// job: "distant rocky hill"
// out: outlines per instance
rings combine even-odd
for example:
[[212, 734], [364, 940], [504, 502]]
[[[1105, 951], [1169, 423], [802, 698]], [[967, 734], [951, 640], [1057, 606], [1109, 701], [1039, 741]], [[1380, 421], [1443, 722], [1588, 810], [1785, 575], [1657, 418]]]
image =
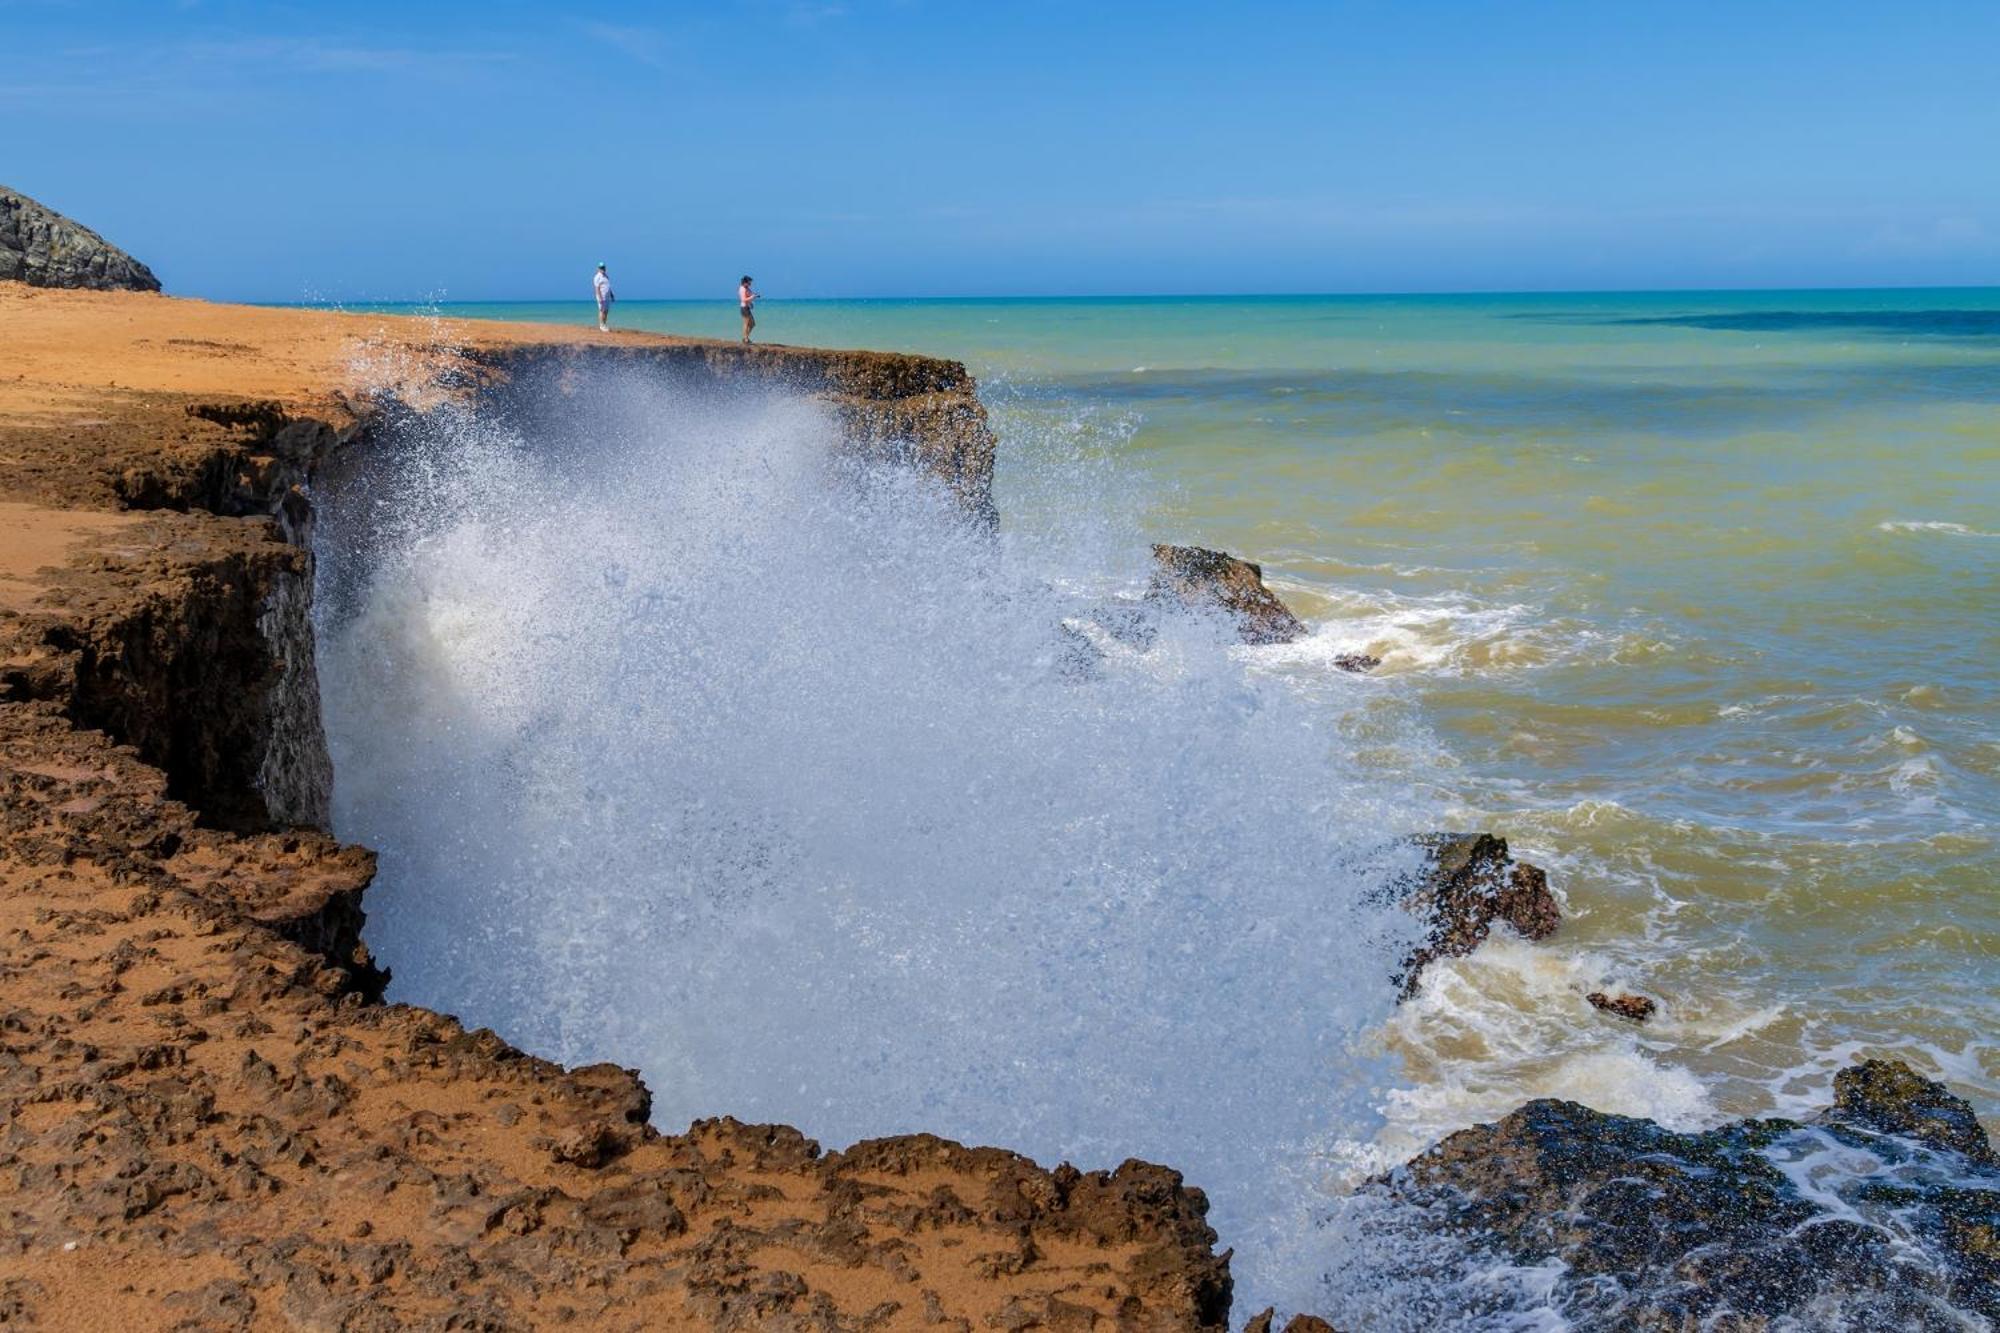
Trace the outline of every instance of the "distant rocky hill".
[[146, 266], [93, 231], [26, 196], [0, 184], [0, 280], [15, 280], [42, 287], [160, 291], [161, 283]]

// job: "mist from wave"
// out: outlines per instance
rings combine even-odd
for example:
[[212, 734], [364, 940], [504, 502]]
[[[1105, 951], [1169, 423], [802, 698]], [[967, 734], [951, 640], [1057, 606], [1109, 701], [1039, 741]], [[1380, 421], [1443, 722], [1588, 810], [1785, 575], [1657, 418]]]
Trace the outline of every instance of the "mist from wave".
[[1327, 1269], [1302, 1220], [1328, 1199], [1337, 1146], [1373, 1134], [1388, 1061], [1357, 1040], [1391, 1012], [1390, 972], [1416, 927], [1375, 892], [1413, 858], [1392, 836], [1432, 826], [1427, 803], [1369, 773], [1340, 727], [1359, 685], [1254, 671], [1231, 626], [1196, 616], [1168, 622], [1151, 651], [1081, 665], [1061, 622], [1140, 577], [1143, 548], [1102, 494], [1074, 494], [1074, 540], [995, 538], [918, 477], [836, 461], [831, 422], [802, 400], [717, 398], [603, 374], [589, 379], [574, 431], [521, 433], [495, 417], [443, 410], [403, 420], [352, 474], [323, 482], [319, 610], [338, 833], [379, 849], [382, 869], [370, 897], [370, 946], [395, 970], [392, 998], [441, 1007], [564, 1062], [611, 1059], [641, 1068], [665, 1130], [713, 1113], [790, 1123], [834, 1144], [918, 1129], [1101, 1167], [1134, 1155], [1173, 1164], [1209, 1193], [1245, 1300], [1301, 1304]]

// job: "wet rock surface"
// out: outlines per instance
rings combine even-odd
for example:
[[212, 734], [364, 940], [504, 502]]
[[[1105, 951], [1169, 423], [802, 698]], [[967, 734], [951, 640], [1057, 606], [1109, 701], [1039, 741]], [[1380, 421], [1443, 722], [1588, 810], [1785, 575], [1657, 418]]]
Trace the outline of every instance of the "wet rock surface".
[[161, 284], [147, 267], [88, 228], [25, 195], [0, 184], [0, 280], [22, 281], [33, 286], [101, 290], [160, 291]]
[[1643, 1023], [1657, 1011], [1657, 1002], [1650, 997], [1634, 994], [1610, 995], [1604, 992], [1591, 992], [1584, 997], [1590, 1005], [1600, 1011], [1637, 1023]]
[[1743, 1121], [1690, 1135], [1563, 1101], [1535, 1100], [1500, 1121], [1456, 1133], [1371, 1188], [1420, 1209], [1427, 1225], [1463, 1234], [1469, 1243], [1511, 1265], [1563, 1264], [1558, 1296], [1566, 1314], [1586, 1329], [1763, 1329], [1830, 1326], [1942, 1330], [1966, 1327], [1962, 1310], [2000, 1318], [2000, 1173], [1970, 1108], [1946, 1089], [1898, 1063], [1874, 1062], [1841, 1073], [1836, 1105], [1814, 1124], [1777, 1119]]
[[1394, 979], [1405, 998], [1418, 990], [1424, 968], [1437, 958], [1466, 956], [1483, 943], [1496, 923], [1504, 923], [1529, 940], [1545, 939], [1557, 930], [1562, 915], [1541, 868], [1513, 859], [1505, 839], [1484, 833], [1438, 833], [1415, 840], [1427, 852], [1427, 864], [1417, 876], [1392, 888], [1395, 895], [1426, 921], [1426, 936], [1406, 958]]
[[1307, 633], [1304, 624], [1264, 585], [1261, 566], [1221, 552], [1198, 547], [1157, 544], [1152, 547], [1155, 569], [1147, 600], [1197, 610], [1223, 610], [1234, 619], [1244, 642], [1257, 645], [1291, 642]]
[[1834, 1104], [1822, 1117], [1827, 1123], [1848, 1125], [1860, 1129], [1907, 1136], [1937, 1148], [1958, 1153], [1988, 1166], [2000, 1165], [1972, 1108], [1942, 1085], [1919, 1075], [1900, 1062], [1872, 1060], [1842, 1070], [1834, 1080]]

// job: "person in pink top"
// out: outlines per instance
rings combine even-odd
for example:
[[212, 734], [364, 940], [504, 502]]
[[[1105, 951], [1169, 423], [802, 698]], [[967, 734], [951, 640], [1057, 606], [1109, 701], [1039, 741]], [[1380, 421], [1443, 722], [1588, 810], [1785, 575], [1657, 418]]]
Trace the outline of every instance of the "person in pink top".
[[739, 288], [739, 307], [742, 320], [742, 342], [747, 345], [751, 342], [751, 333], [755, 326], [753, 307], [760, 295], [753, 290], [751, 276], [743, 275]]

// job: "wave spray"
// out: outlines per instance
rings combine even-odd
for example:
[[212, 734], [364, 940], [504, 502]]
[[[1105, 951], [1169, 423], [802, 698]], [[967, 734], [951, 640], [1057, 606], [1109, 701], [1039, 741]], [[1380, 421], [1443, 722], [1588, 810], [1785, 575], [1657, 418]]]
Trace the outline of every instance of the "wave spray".
[[1090, 631], [1088, 612], [1144, 575], [1138, 528], [1078, 471], [1065, 527], [1024, 538], [984, 530], [920, 475], [843, 459], [829, 416], [802, 398], [733, 395], [594, 371], [564, 399], [405, 416], [344, 472], [322, 478], [319, 616], [339, 834], [379, 849], [382, 870], [369, 899], [371, 948], [395, 971], [391, 997], [452, 1011], [542, 1055], [640, 1067], [667, 1132], [705, 1114], [791, 1123], [832, 1145], [918, 1129], [1094, 1168], [1137, 1156], [1174, 1165], [1212, 1198], [1211, 1222], [1237, 1253], [1238, 1310], [1311, 1303], [1324, 1255], [1302, 1243], [1341, 1144], [1368, 1138], [1387, 1071], [1354, 1040], [1391, 1012], [1390, 972], [1416, 925], [1372, 892], [1408, 858], [1394, 837], [1435, 824], [1418, 796], [1367, 781], [1346, 730], [1364, 683], [1265, 670], [1222, 622], [1175, 617], [1143, 653]]

